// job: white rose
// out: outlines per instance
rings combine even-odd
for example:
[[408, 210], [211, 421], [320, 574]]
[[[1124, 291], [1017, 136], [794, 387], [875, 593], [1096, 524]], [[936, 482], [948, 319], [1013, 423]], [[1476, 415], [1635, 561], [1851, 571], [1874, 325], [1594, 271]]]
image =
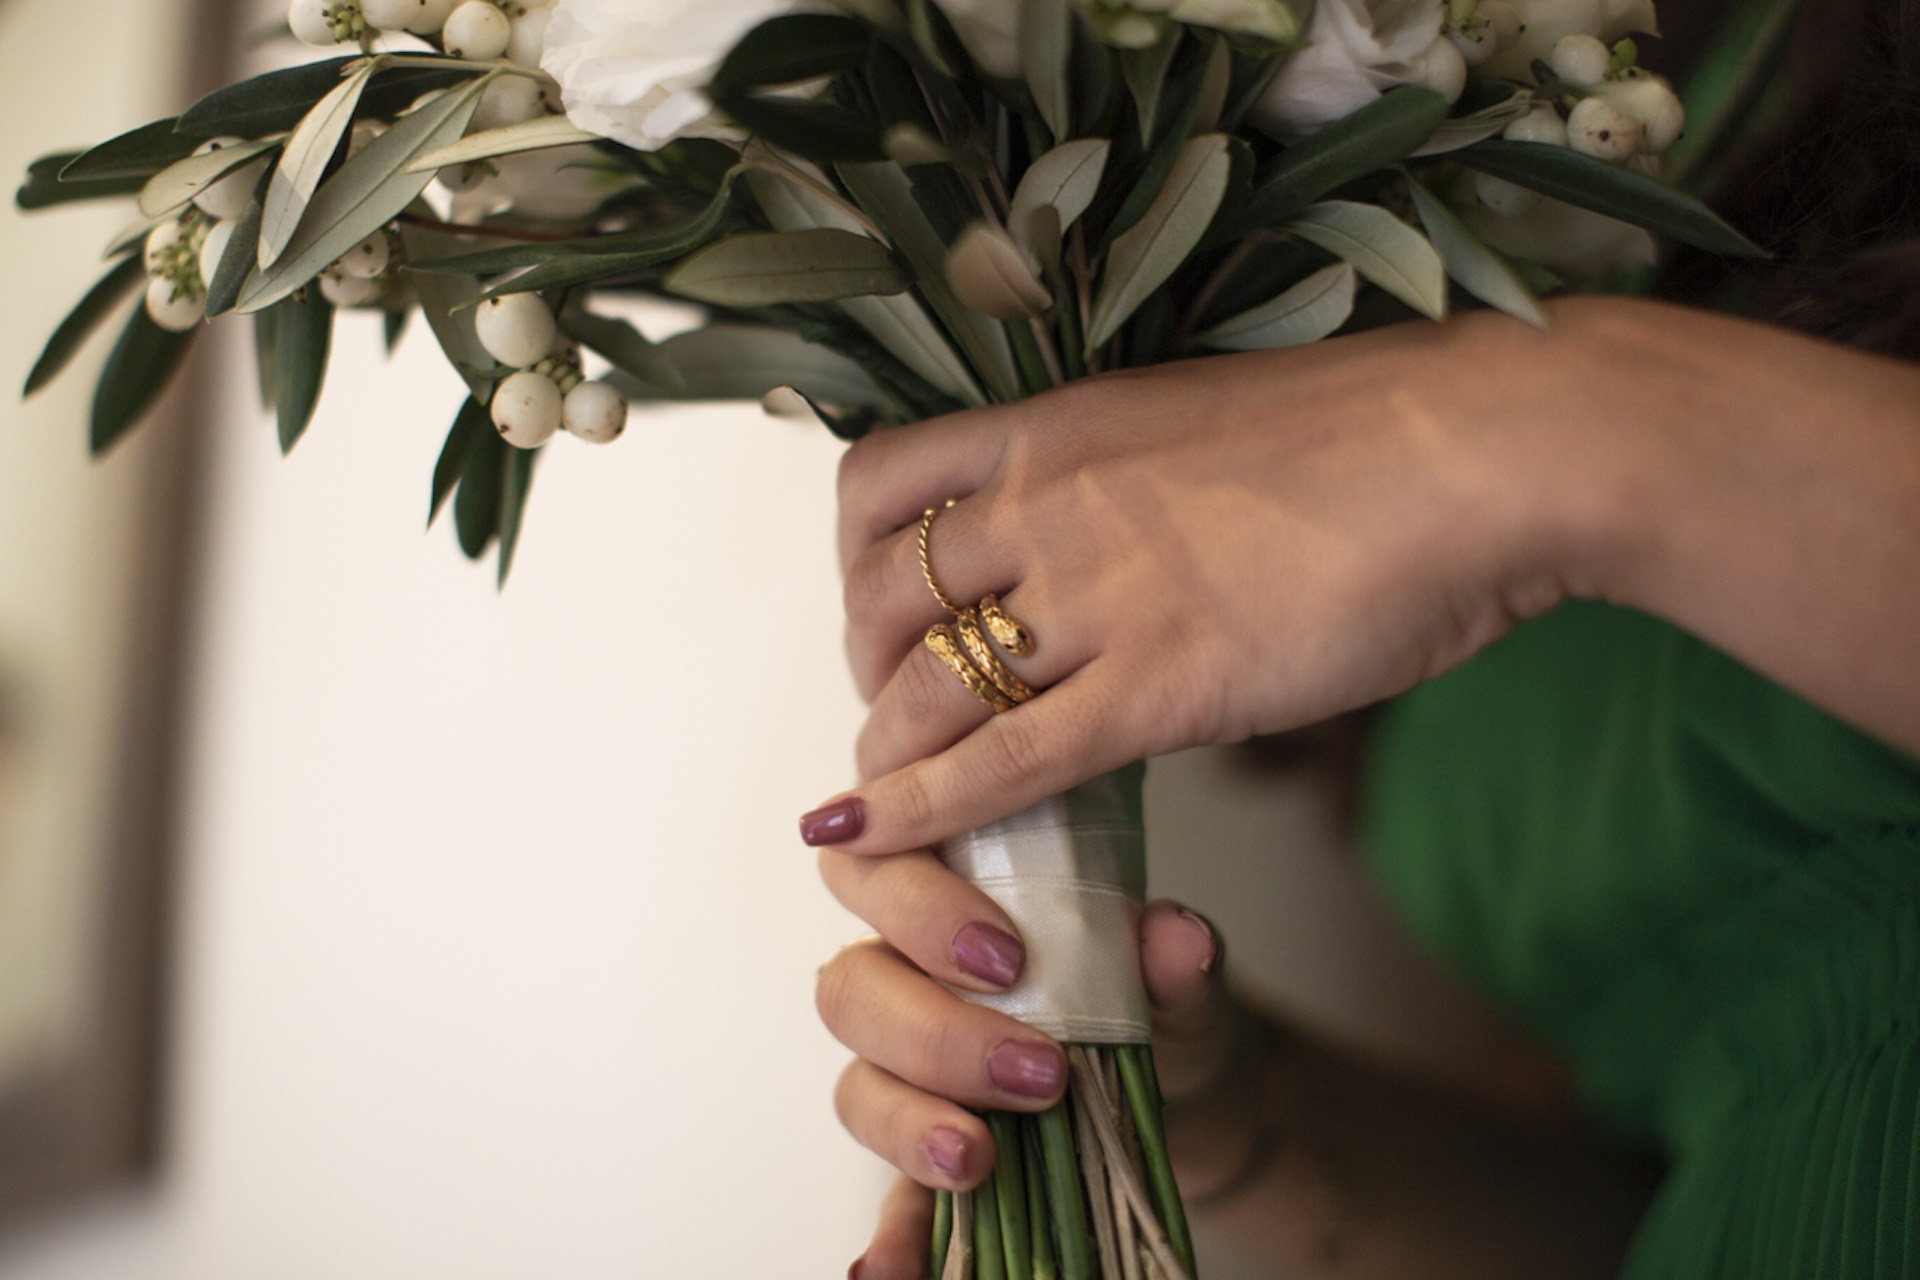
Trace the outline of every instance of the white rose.
[[1256, 107], [1253, 118], [1258, 127], [1283, 137], [1306, 135], [1347, 116], [1398, 85], [1423, 82], [1432, 70], [1425, 56], [1442, 37], [1446, 7], [1431, 0], [1318, 0], [1306, 32], [1306, 45], [1285, 62]]
[[976, 65], [988, 75], [1004, 79], [1016, 78], [1022, 73], [1018, 36], [1019, 0], [936, 0], [936, 4], [952, 25]]
[[743, 36], [765, 19], [799, 7], [788, 0], [559, 0], [548, 23], [541, 67], [559, 82], [567, 115], [577, 127], [641, 150], [654, 150], [681, 136], [733, 136], [727, 125], [718, 120], [704, 88], [722, 59]]

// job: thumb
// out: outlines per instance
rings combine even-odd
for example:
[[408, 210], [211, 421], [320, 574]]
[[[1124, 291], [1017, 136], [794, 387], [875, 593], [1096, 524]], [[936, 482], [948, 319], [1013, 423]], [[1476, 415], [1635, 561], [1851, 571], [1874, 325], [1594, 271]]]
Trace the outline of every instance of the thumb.
[[1156, 1067], [1165, 1094], [1172, 1099], [1195, 1092], [1217, 1076], [1234, 1046], [1237, 1005], [1226, 993], [1218, 977], [1224, 946], [1210, 922], [1195, 911], [1163, 899], [1147, 906], [1141, 924], [1141, 966], [1152, 1014]]

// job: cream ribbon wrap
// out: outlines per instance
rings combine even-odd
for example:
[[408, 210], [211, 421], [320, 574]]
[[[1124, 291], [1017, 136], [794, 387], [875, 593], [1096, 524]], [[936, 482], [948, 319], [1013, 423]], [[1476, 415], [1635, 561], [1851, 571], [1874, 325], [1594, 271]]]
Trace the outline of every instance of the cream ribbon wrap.
[[1014, 921], [1026, 946], [1026, 960], [1021, 979], [1004, 993], [957, 992], [969, 1001], [1004, 1012], [1062, 1041], [1095, 1044], [1146, 1043], [1149, 1039], [1149, 1008], [1140, 971], [1138, 936], [1146, 876], [1141, 794], [1144, 766], [1136, 765], [1091, 781], [1010, 817], [944, 842], [940, 853], [949, 867], [992, 897]]

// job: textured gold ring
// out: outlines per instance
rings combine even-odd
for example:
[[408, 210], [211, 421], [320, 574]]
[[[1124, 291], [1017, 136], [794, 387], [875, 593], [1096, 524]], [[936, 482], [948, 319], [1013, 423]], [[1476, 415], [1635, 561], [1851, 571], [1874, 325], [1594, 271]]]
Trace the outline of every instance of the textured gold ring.
[[954, 628], [974, 666], [1006, 697], [1016, 704], [1029, 700], [1035, 691], [1006, 665], [993, 650], [979, 616], [971, 611], [958, 615]]
[[1031, 656], [1035, 649], [1035, 641], [1025, 624], [1005, 611], [994, 594], [989, 594], [980, 601], [977, 611], [987, 631], [1000, 646], [1015, 657]]
[[971, 693], [997, 713], [1011, 710], [1015, 703], [971, 662], [954, 627], [947, 624], [936, 624], [925, 633], [924, 643], [965, 685]]
[[[935, 577], [930, 562], [929, 544], [930, 532], [935, 519], [943, 508], [930, 507], [925, 509], [920, 524], [917, 543], [919, 563], [924, 579], [941, 606], [949, 612], [957, 615], [963, 612], [963, 607], [956, 604], [950, 599]], [[955, 499], [948, 499], [944, 507], [953, 507]]]

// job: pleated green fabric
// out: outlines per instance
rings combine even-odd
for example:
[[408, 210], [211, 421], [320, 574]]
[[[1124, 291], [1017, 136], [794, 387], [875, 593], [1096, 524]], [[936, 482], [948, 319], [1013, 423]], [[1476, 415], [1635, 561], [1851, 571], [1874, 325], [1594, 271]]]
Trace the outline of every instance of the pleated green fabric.
[[1418, 936], [1565, 1056], [1593, 1113], [1620, 1135], [1659, 1149], [1670, 1168], [1624, 1266], [1632, 1280], [1672, 1277], [1920, 1277], [1920, 763], [1842, 724], [1710, 647], [1644, 614], [1593, 604], [1569, 604], [1523, 627], [1467, 665], [1390, 707], [1375, 742], [1364, 831], [1376, 874]]

